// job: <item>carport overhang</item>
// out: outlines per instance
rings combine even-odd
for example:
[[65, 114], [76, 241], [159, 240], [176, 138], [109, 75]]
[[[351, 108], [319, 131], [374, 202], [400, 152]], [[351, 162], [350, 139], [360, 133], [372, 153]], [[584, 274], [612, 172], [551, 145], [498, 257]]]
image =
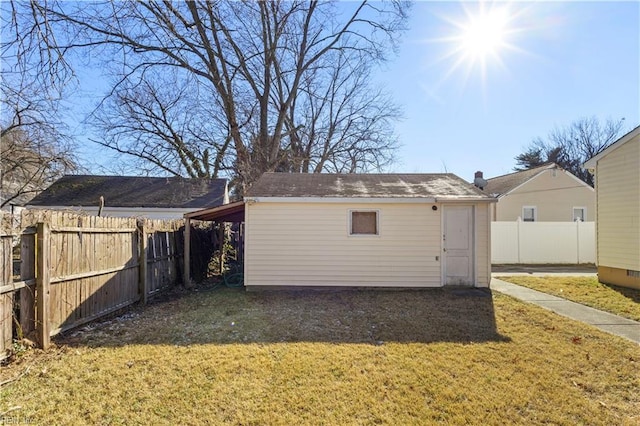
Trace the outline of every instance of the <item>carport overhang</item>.
[[184, 214], [185, 222], [184, 245], [184, 257], [183, 282], [185, 286], [191, 286], [190, 263], [190, 249], [191, 239], [190, 234], [191, 224], [191, 220], [208, 221], [222, 223], [228, 222], [235, 223], [243, 222], [245, 215], [245, 204], [243, 200], [231, 203], [206, 209], [199, 210]]

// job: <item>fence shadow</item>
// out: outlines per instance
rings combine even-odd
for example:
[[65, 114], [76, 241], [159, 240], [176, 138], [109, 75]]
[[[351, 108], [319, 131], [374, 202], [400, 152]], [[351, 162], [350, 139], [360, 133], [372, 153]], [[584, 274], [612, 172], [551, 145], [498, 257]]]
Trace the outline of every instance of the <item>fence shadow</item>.
[[145, 308], [138, 308], [119, 317], [83, 328], [60, 337], [58, 343], [83, 346], [119, 346], [139, 344], [161, 345], [238, 344], [294, 342], [308, 342], [382, 344], [389, 342], [416, 343], [449, 342], [465, 343], [482, 342], [503, 342], [511, 340], [499, 334], [496, 326], [493, 299], [490, 291], [474, 289], [435, 289], [390, 291], [372, 290], [307, 290], [248, 293], [241, 290], [219, 288], [212, 291], [202, 291], [159, 302]]

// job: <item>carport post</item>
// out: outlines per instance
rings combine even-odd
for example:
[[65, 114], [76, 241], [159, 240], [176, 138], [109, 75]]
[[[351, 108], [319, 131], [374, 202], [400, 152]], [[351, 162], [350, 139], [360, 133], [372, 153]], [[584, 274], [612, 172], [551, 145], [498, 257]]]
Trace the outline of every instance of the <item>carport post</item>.
[[184, 239], [184, 258], [183, 265], [184, 263], [183, 272], [183, 283], [185, 287], [190, 287], [191, 283], [190, 274], [190, 230], [191, 226], [189, 217], [187, 217], [185, 222]]

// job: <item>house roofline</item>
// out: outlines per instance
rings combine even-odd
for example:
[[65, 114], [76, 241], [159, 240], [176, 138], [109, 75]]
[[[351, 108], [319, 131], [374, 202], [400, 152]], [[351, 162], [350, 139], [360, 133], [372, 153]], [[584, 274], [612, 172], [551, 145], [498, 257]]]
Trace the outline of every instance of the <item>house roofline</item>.
[[[556, 163], [551, 163], [545, 166], [540, 166], [540, 171], [525, 181], [516, 186], [512, 188], [508, 191], [497, 196], [498, 199], [508, 195], [525, 185], [539, 176], [546, 171], [554, 168], [562, 170]], [[513, 173], [518, 173], [517, 171]], [[502, 176], [507, 176], [506, 174]]]
[[569, 177], [577, 182], [582, 186], [592, 191], [595, 191], [593, 187], [586, 183], [570, 172], [564, 169], [555, 163], [551, 163], [548, 167], [541, 169], [539, 173], [537, 173], [527, 180], [508, 191], [502, 194], [497, 195], [498, 199], [508, 195], [522, 187], [540, 176], [548, 170], [556, 169], [565, 174]]
[[532, 169], [536, 169], [545, 170], [554, 167], [554, 166], [559, 167], [556, 163], [552, 162], [548, 162], [546, 163], [535, 167], [529, 168], [531, 169], [518, 170], [489, 178], [487, 178], [487, 181], [489, 181], [520, 173], [532, 170]]
[[[187, 213], [200, 209], [199, 207], [144, 207], [138, 206], [134, 207], [110, 206], [104, 206], [104, 211], [115, 211], [119, 212], [126, 211], [144, 211], [157, 212], [168, 211], [178, 213], [184, 212]], [[94, 205], [53, 205], [49, 206], [41, 205], [33, 205], [28, 204], [20, 207], [33, 210], [80, 211], [91, 211], [98, 210], [100, 206]]]
[[489, 203], [498, 201], [492, 197], [457, 197], [453, 196], [435, 197], [267, 197], [261, 196], [259, 197], [244, 197], [244, 202], [248, 204], [263, 202], [282, 203], [325, 203], [334, 204], [338, 203], [345, 204], [408, 204], [454, 203], [485, 202]]
[[583, 169], [595, 169], [596, 165], [599, 160], [613, 151], [617, 149], [632, 139], [640, 134], [640, 126], [637, 126], [614, 142], [608, 147], [585, 162], [582, 166]]

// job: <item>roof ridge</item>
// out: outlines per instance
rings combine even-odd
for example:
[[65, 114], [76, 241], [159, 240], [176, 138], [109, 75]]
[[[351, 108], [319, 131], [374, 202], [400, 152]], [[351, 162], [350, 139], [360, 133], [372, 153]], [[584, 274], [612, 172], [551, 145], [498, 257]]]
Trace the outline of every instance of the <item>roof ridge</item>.
[[323, 172], [319, 173], [295, 172], [265, 172], [262, 174], [281, 175], [308, 175], [339, 176], [364, 176], [362, 175], [371, 176], [388, 176], [411, 175], [419, 176], [426, 175], [452, 175], [458, 177], [460, 176], [450, 172], [405, 172], [383, 173], [371, 173], [367, 172], [357, 173], [327, 173]]
[[561, 168], [559, 165], [553, 162], [547, 162], [542, 165], [522, 170], [520, 170], [505, 174], [489, 178], [487, 178], [488, 181], [491, 180], [505, 177], [532, 171], [539, 169], [547, 169], [552, 167], [550, 166], [557, 166], [555, 167]]
[[141, 176], [119, 175], [109, 175], [87, 174], [66, 174], [61, 177], [65, 178], [69, 177], [84, 178], [115, 178], [138, 179], [175, 179], [196, 180], [200, 179], [221, 180], [227, 180], [224, 178], [204, 177], [200, 177], [192, 178], [194, 177], [172, 176]]

